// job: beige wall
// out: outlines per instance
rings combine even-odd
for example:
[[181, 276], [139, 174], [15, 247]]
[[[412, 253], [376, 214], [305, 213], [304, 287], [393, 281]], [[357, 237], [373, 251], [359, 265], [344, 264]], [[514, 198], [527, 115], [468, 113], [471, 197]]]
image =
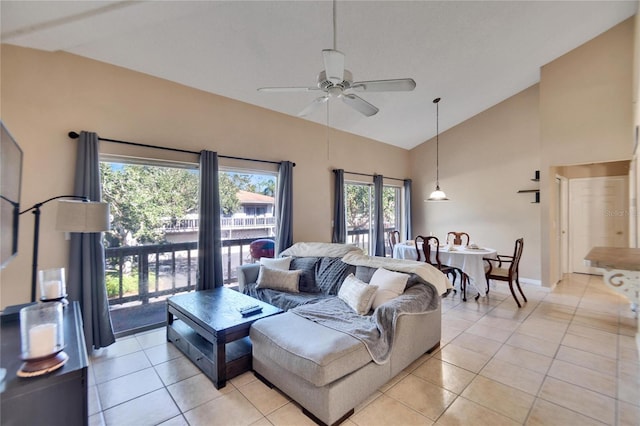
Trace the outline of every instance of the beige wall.
[[541, 206], [544, 213], [541, 220], [543, 256], [542, 263], [543, 284], [554, 285], [560, 278], [557, 273], [558, 251], [554, 242], [559, 229], [556, 219], [558, 208], [555, 176], [551, 172], [554, 166], [627, 160], [631, 160], [633, 141], [632, 98], [632, 85], [634, 18], [630, 18], [590, 41], [541, 68], [540, 89], [541, 163]]
[[[540, 281], [543, 286], [552, 286], [558, 281], [557, 262], [559, 255], [555, 245], [557, 203], [555, 176], [557, 172], [617, 175], [629, 167], [633, 142], [632, 83], [633, 41], [640, 38], [634, 31], [635, 16], [541, 68], [541, 82], [443, 133], [440, 137], [440, 185], [452, 201], [444, 203], [423, 203], [435, 186], [435, 138], [411, 150], [411, 163], [414, 186], [413, 214], [415, 235], [432, 232], [441, 237], [451, 230], [466, 230], [478, 244], [496, 247], [502, 253], [511, 253], [516, 237], [524, 236], [525, 246], [520, 273], [522, 277]], [[541, 205], [531, 204], [533, 194], [516, 194], [519, 189], [537, 188], [541, 187]], [[585, 168], [560, 168], [569, 165], [617, 162], [606, 165], [592, 165]], [[530, 182], [536, 169], [541, 170], [541, 183]], [[441, 103], [441, 114], [446, 114], [445, 106], [450, 109], [444, 98]], [[639, 114], [636, 109], [636, 124], [640, 123]]]
[[[1, 117], [24, 151], [22, 206], [27, 207], [50, 197], [72, 192], [76, 142], [67, 137], [68, 131], [93, 130], [103, 137], [198, 151], [202, 149], [214, 150], [224, 155], [273, 160], [290, 160], [297, 164], [294, 170], [294, 241], [330, 241], [331, 235], [333, 174], [331, 170], [336, 167], [363, 173], [376, 173], [401, 178], [408, 177], [408, 151], [342, 132], [332, 131], [328, 145], [326, 127], [311, 122], [206, 93], [142, 74], [64, 53], [49, 53], [2, 44], [1, 57]], [[21, 216], [19, 254], [0, 274], [0, 305], [4, 306], [27, 302], [29, 295], [33, 218], [28, 214]], [[41, 268], [67, 266], [68, 244], [62, 234], [54, 230], [55, 202], [42, 207], [39, 264]], [[155, 149], [138, 155], [158, 156], [162, 154]], [[112, 145], [107, 148], [112, 152], [126, 149]]]
[[[413, 203], [414, 235], [432, 233], [442, 239], [448, 231], [464, 231], [470, 234], [472, 240], [480, 245], [495, 248], [502, 254], [512, 254], [516, 238], [524, 237], [525, 245], [520, 271], [521, 277], [533, 280], [540, 280], [540, 205], [534, 203], [534, 193], [518, 193], [518, 189], [538, 189], [538, 182], [531, 181], [539, 167], [539, 152], [538, 86], [535, 85], [523, 91], [440, 135], [440, 186], [451, 200], [447, 202], [423, 202], [435, 188], [435, 138], [411, 150], [411, 161], [414, 199]], [[456, 108], [442, 99], [440, 114], [446, 114], [446, 109]]]

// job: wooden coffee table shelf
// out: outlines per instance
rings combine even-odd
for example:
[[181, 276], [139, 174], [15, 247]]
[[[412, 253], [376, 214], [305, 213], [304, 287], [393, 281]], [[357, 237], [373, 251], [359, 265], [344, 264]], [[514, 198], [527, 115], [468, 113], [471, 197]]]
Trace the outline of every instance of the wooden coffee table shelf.
[[[227, 380], [251, 369], [251, 343], [248, 336], [251, 324], [257, 320], [283, 312], [278, 308], [228, 288], [222, 287], [211, 290], [198, 291], [169, 298], [167, 305], [167, 340], [171, 342], [207, 375], [218, 389], [224, 387]], [[248, 305], [260, 305], [263, 311], [244, 318], [237, 309]]]

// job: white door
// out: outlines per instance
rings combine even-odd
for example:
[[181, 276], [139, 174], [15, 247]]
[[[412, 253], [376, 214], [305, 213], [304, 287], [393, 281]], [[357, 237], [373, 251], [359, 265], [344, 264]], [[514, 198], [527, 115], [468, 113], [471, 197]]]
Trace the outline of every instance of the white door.
[[570, 179], [569, 184], [569, 241], [572, 272], [595, 274], [599, 274], [595, 268], [587, 267], [584, 262], [584, 258], [591, 249], [597, 246], [620, 247], [627, 247], [628, 241], [628, 204], [627, 195], [628, 177], [624, 176], [609, 177]]

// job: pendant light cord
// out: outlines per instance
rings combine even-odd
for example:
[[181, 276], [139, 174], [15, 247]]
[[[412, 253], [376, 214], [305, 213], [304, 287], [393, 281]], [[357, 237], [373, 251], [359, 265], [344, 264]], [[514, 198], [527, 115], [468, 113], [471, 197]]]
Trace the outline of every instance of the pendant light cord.
[[440, 98], [437, 98], [432, 101], [436, 104], [436, 145], [437, 149], [436, 158], [436, 175], [437, 173], [436, 180], [436, 189], [439, 190], [439, 104]]

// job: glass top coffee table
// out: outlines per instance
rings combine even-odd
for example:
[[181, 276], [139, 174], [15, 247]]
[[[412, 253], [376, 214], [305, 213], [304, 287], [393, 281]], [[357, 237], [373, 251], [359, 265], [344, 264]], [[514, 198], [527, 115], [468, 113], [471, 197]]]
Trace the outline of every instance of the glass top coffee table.
[[[257, 320], [281, 313], [281, 309], [226, 287], [221, 287], [211, 290], [197, 291], [169, 298], [167, 302], [167, 340], [171, 342], [207, 375], [218, 389], [224, 387], [227, 380], [251, 369], [251, 343], [248, 336], [251, 324]], [[240, 308], [258, 305], [261, 310], [245, 316], [240, 312]]]

